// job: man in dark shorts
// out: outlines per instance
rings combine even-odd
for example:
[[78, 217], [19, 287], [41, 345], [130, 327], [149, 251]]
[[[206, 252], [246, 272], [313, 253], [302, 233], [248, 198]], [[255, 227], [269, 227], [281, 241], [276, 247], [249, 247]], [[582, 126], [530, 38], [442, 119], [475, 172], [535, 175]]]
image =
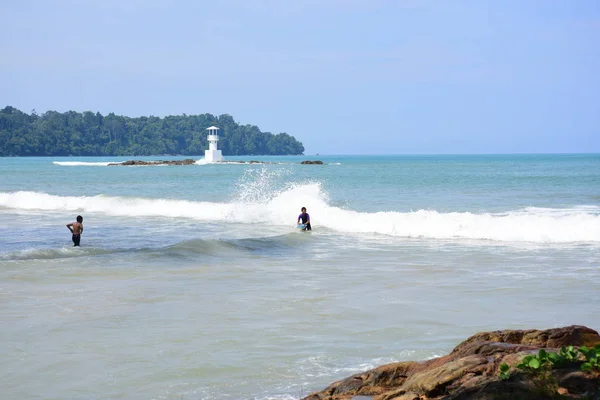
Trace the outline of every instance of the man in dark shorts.
[[79, 246], [80, 244], [81, 235], [83, 231], [83, 223], [82, 225], [83, 220], [82, 216], [78, 215], [76, 219], [76, 222], [70, 223], [66, 225], [69, 230], [71, 231], [72, 235], [72, 240], [74, 244], [74, 247]]
[[301, 209], [301, 213], [298, 217], [298, 221], [296, 222], [299, 224], [301, 223], [306, 226], [301, 230], [311, 230], [310, 217], [308, 213], [306, 211], [306, 207], [302, 207]]

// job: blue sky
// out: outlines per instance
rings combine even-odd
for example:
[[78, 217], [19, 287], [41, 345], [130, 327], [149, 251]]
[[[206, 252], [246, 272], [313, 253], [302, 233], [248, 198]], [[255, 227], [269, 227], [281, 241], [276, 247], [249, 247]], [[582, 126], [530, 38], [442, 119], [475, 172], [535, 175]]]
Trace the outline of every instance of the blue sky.
[[11, 105], [27, 112], [88, 110], [132, 116], [211, 113], [232, 115], [238, 123], [257, 125], [261, 130], [275, 133], [286, 132], [304, 143], [306, 154], [391, 154], [600, 152], [600, 1], [596, 0], [296, 0], [159, 1], [155, 0], [25, 0], [0, 3], [2, 46], [0, 62], [0, 107]]

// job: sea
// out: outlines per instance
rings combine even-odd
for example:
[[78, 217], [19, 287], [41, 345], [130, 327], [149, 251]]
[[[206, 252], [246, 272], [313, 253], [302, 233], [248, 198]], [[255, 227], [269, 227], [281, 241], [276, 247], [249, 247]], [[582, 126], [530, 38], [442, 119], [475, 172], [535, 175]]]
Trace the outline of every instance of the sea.
[[[476, 332], [506, 329], [545, 329], [576, 324], [600, 330], [600, 154], [520, 155], [445, 155], [226, 157], [227, 163], [207, 164], [199, 156], [195, 165], [169, 166], [124, 166], [108, 164], [132, 160], [174, 160], [186, 157], [86, 157], [0, 158], [0, 389], [3, 399], [190, 399], [291, 400], [300, 398], [353, 374], [394, 361], [425, 360], [448, 354], [457, 344]], [[82, 246], [74, 248], [67, 225], [79, 215], [83, 216]], [[307, 208], [314, 229], [309, 233], [295, 227], [301, 207]], [[323, 165], [300, 164], [307, 160], [321, 160]]]

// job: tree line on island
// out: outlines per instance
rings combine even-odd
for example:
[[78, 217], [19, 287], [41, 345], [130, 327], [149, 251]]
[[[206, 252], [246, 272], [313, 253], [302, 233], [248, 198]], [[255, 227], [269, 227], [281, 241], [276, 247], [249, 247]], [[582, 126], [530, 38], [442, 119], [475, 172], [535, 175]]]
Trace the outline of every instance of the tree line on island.
[[10, 106], [0, 110], [0, 156], [133, 156], [156, 155], [203, 155], [208, 146], [206, 127], [215, 126], [220, 127], [219, 136], [219, 147], [225, 155], [299, 155], [304, 153], [304, 145], [286, 133], [273, 134], [269, 132], [262, 132], [257, 126], [237, 124], [231, 116], [226, 114], [215, 116], [211, 114], [167, 116], [163, 118], [153, 116], [132, 118], [111, 113], [105, 116], [89, 111], [81, 113], [73, 111], [63, 113], [48, 111], [40, 115], [33, 111], [30, 115]]

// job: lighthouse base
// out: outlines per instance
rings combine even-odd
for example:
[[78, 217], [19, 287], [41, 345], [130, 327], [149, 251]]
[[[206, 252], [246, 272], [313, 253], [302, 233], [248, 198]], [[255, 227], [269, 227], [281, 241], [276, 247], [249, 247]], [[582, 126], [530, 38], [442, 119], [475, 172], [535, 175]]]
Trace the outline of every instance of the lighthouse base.
[[223, 161], [223, 158], [221, 150], [205, 150], [205, 160], [208, 162], [218, 162]]

